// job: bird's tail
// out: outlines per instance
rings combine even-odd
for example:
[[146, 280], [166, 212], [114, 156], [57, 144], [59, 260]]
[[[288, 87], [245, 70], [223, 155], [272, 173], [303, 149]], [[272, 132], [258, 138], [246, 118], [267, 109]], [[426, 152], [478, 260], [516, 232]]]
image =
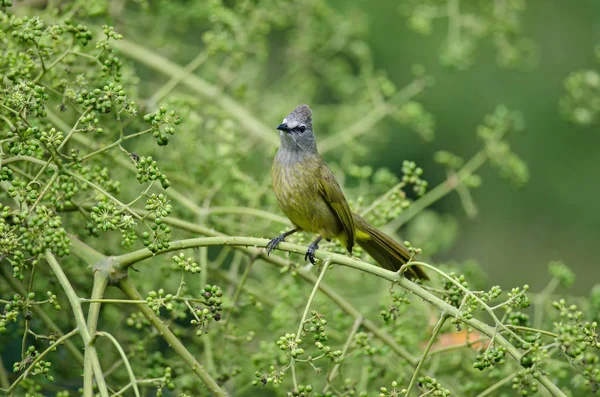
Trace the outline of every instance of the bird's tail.
[[[356, 214], [353, 214], [354, 221], [356, 228], [356, 242], [372, 257], [383, 267], [392, 271], [398, 271], [402, 265], [407, 263], [411, 259], [411, 255], [407, 248], [401, 244], [396, 242], [391, 238], [382, 232], [368, 224], [363, 218]], [[410, 279], [417, 279], [427, 280], [429, 279], [426, 273], [418, 266], [410, 266], [404, 274]]]

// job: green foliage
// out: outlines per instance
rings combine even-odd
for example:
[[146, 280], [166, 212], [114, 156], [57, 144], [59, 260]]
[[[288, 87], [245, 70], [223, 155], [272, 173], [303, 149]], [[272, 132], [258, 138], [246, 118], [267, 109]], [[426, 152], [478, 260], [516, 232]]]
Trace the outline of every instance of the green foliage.
[[[548, 286], [536, 295], [528, 287], [505, 288], [482, 281], [479, 267], [471, 262], [432, 266], [433, 258], [455, 245], [459, 223], [449, 214], [439, 214], [432, 204], [456, 191], [468, 216], [476, 214], [471, 192], [483, 183], [478, 171], [488, 161], [512, 186], [521, 187], [529, 180], [528, 166], [510, 149], [509, 138], [524, 129], [523, 115], [500, 104], [477, 128], [480, 149], [475, 155], [439, 150], [434, 158], [448, 177], [434, 186], [425, 178], [430, 170], [402, 158], [400, 174], [366, 165], [368, 151], [386, 137], [368, 134], [383, 122], [416, 133], [405, 138], [432, 142], [437, 119], [417, 97], [434, 83], [422, 66], [416, 65], [405, 87], [398, 87], [377, 64], [366, 41], [368, 21], [352, 5], [339, 10], [324, 1], [220, 2], [139, 1], [123, 4], [94, 1], [49, 2], [38, 9], [0, 0], [1, 88], [0, 107], [0, 389], [11, 395], [140, 395], [175, 396], [242, 395], [331, 396], [470, 395], [517, 390], [523, 396], [545, 389], [556, 395], [588, 395], [600, 382], [598, 320], [600, 316], [600, 293], [597, 287], [581, 303], [566, 305], [572, 297], [554, 298], [555, 288], [571, 288], [576, 276], [563, 262], [550, 262]], [[272, 127], [301, 100], [313, 105], [319, 146], [344, 189], [352, 209], [392, 234], [408, 222], [406, 244], [415, 258], [408, 266], [423, 266], [433, 281], [417, 285], [374, 265], [359, 248], [349, 258], [340, 242], [323, 243], [319, 252], [321, 274], [316, 278], [297, 256], [266, 255], [263, 248], [268, 240], [245, 236], [274, 236], [291, 225], [280, 216], [269, 186], [268, 168], [278, 141]], [[501, 67], [530, 68], [536, 63], [536, 46], [520, 35], [524, 1], [476, 2], [459, 9], [456, 1], [405, 2], [401, 8], [413, 29], [429, 34], [438, 18], [448, 19], [450, 28], [440, 56], [442, 64], [462, 70], [473, 63], [475, 48], [491, 36]], [[580, 124], [592, 124], [597, 114], [593, 72], [576, 73], [567, 79], [567, 95], [560, 104], [567, 118]], [[300, 234], [288, 238], [295, 253], [302, 251], [310, 237]]]

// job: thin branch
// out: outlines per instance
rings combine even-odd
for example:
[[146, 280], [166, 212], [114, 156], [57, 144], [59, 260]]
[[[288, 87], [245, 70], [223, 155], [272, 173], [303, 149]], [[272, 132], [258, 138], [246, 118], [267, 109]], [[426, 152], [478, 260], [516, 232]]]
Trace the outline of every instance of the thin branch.
[[412, 390], [418, 378], [419, 373], [426, 358], [433, 344], [437, 338], [445, 321], [450, 317], [444, 312], [442, 312], [439, 320], [432, 332], [432, 334], [424, 351], [415, 369], [412, 377], [405, 393], [406, 397], [409, 397]]
[[104, 337], [108, 338], [113, 344], [120, 354], [124, 364], [125, 364], [128, 375], [133, 386], [136, 397], [141, 397], [137, 385], [137, 380], [134, 374], [131, 366], [126, 354], [119, 343], [110, 333], [104, 332], [98, 332], [97, 334]]
[[21, 381], [27, 377], [37, 363], [43, 359], [47, 354], [55, 350], [57, 346], [61, 343], [65, 341], [79, 332], [78, 328], [75, 329], [56, 340], [56, 342], [50, 346], [36, 357], [29, 367], [16, 379], [6, 392], [6, 396], [10, 396]]
[[[97, 352], [94, 346], [89, 344], [91, 340], [80, 303], [79, 299], [69, 280], [63, 271], [60, 265], [51, 252], [47, 250], [45, 256], [48, 263], [66, 294], [73, 312], [77, 327], [85, 346], [86, 353], [84, 359], [84, 364], [89, 361], [99, 390], [102, 397], [108, 397], [109, 393], [103, 376]], [[84, 397], [91, 397], [93, 395], [85, 393], [85, 378], [84, 380]]]
[[456, 175], [442, 183], [411, 204], [409, 208], [401, 213], [398, 217], [389, 222], [384, 228], [386, 231], [394, 231], [407, 222], [426, 208], [430, 206], [454, 190], [460, 185], [485, 163], [487, 156], [484, 151], [480, 151], [456, 173]]
[[[65, 335], [63, 331], [59, 327], [41, 307], [37, 306], [32, 306], [31, 308], [36, 318], [38, 318], [54, 333], [58, 336], [61, 337]], [[12, 275], [7, 270], [6, 266], [0, 266], [0, 274], [16, 293], [22, 296], [27, 296], [27, 293], [22, 284], [18, 283]], [[65, 345], [67, 349], [79, 364], [83, 364], [84, 358], [79, 349], [75, 346], [71, 340], [66, 340]]]
[[[332, 263], [356, 269], [396, 283], [401, 287], [421, 298], [436, 308], [450, 316], [459, 317], [458, 309], [416, 284], [394, 272], [385, 269], [353, 258], [321, 250], [316, 250], [315, 257], [324, 260], [331, 260]], [[219, 236], [182, 240], [171, 242], [169, 248], [157, 254], [202, 246], [230, 246], [265, 247], [270, 240], [257, 238], [226, 236]], [[494, 337], [497, 344], [505, 348], [510, 355], [520, 364], [523, 354], [503, 336], [497, 334], [497, 329], [475, 318], [463, 318], [462, 321], [490, 338]], [[131, 253], [115, 257], [116, 265], [124, 268], [155, 255], [147, 249], [143, 249]], [[308, 247], [284, 242], [279, 244], [277, 250], [304, 255]], [[541, 375], [538, 380], [553, 396], [567, 397], [562, 391], [546, 377]], [[427, 264], [418, 263], [423, 266]]]
[[128, 40], [125, 39], [112, 42], [113, 47], [120, 50], [121, 55], [134, 59], [157, 71], [162, 73], [168, 76], [175, 77], [182, 75], [187, 75], [181, 83], [214, 103], [234, 117], [240, 124], [244, 126], [244, 130], [259, 139], [269, 147], [275, 147], [278, 143], [277, 139], [274, 139], [273, 133], [268, 133], [274, 128], [270, 128], [257, 119], [250, 111], [225, 94], [217, 87], [198, 77], [198, 76], [187, 73], [185, 69], [143, 46], [134, 43]]
[[[210, 376], [206, 370], [185, 347], [178, 337], [174, 335], [167, 325], [159, 318], [149, 306], [145, 305], [141, 305], [139, 309], [164, 339], [183, 360], [191, 367], [193, 371], [204, 384], [208, 387], [212, 394], [221, 397], [228, 396], [228, 393], [219, 386], [214, 379]], [[119, 286], [127, 296], [134, 300], [141, 300], [142, 296], [126, 277], [120, 281]]]

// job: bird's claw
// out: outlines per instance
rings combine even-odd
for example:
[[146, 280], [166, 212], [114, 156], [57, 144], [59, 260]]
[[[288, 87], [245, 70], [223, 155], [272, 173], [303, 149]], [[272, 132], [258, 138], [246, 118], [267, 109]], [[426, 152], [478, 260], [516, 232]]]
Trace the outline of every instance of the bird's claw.
[[268, 244], [267, 244], [265, 248], [267, 249], [267, 254], [269, 257], [270, 252], [274, 249], [280, 244], [278, 243], [284, 242], [285, 238], [285, 236], [284, 235], [280, 235], [270, 240]]
[[318, 248], [318, 244], [314, 243], [310, 244], [306, 252], [305, 257], [305, 261], [308, 260], [314, 265], [316, 264], [315, 258], [314, 256], [315, 252]]

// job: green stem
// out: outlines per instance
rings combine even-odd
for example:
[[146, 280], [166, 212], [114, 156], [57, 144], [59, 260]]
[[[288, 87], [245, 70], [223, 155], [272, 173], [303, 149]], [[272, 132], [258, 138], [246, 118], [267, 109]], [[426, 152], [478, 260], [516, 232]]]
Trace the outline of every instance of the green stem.
[[10, 396], [21, 381], [27, 377], [27, 376], [38, 362], [42, 360], [48, 353], [55, 350], [57, 346], [61, 343], [65, 341], [79, 332], [78, 328], [75, 329], [56, 340], [56, 342], [50, 346], [40, 354], [36, 357], [29, 367], [20, 375], [6, 391], [6, 396]]
[[546, 286], [538, 295], [533, 302], [534, 306], [533, 321], [533, 328], [540, 328], [542, 323], [543, 319], [544, 306], [547, 304], [548, 298], [556, 289], [559, 286], [560, 282], [557, 278], [552, 278]]
[[[193, 371], [198, 377], [209, 389], [212, 394], [221, 397], [228, 396], [227, 392], [221, 388], [205, 369], [185, 347], [178, 337], [175, 336], [169, 328], [154, 312], [149, 306], [144, 305], [140, 305], [139, 309], [164, 339], [183, 360], [191, 367]], [[120, 281], [119, 286], [127, 296], [134, 300], [142, 300], [143, 298], [137, 290], [129, 280], [125, 278]]]
[[384, 230], [390, 231], [394, 231], [433, 204], [454, 190], [466, 180], [478, 169], [484, 164], [487, 159], [487, 155], [484, 151], [480, 151], [453, 176], [437, 186], [420, 198], [412, 203], [408, 209], [404, 211], [396, 218], [385, 225]]
[[323, 154], [353, 140], [357, 137], [373, 130], [374, 126], [380, 121], [388, 115], [393, 107], [392, 103], [401, 104], [406, 102], [423, 91], [426, 87], [426, 83], [424, 79], [417, 79], [398, 92], [390, 99], [389, 103], [384, 103], [377, 106], [361, 119], [351, 124], [351, 126], [321, 141], [319, 145], [319, 152]]
[[[305, 321], [308, 316], [309, 311], [313, 300], [318, 290], [325, 273], [330, 264], [329, 260], [326, 260], [322, 267], [321, 271], [317, 279], [305, 306], [305, 308], [296, 333], [295, 342], [298, 343], [301, 339]], [[295, 360], [292, 356], [290, 367], [291, 366], [292, 371], [294, 388], [297, 389], [298, 386], [297, 381], [295, 374]]]
[[209, 58], [207, 52], [200, 52], [184, 69], [185, 73], [170, 77], [172, 78], [153, 94], [151, 98], [146, 101], [152, 105], [155, 105], [163, 99], [179, 84], [191, 74], [199, 67]]
[[[45, 256], [48, 263], [66, 294], [72, 309], [77, 326], [85, 347], [84, 366], [90, 365], [101, 395], [103, 397], [108, 397], [108, 390], [102, 372], [97, 352], [94, 346], [90, 344], [91, 339], [80, 303], [79, 299], [70, 282], [52, 253], [46, 250]], [[84, 397], [92, 397], [93, 394], [86, 393], [89, 388], [86, 389], [86, 382], [91, 384], [91, 379], [84, 378]]]
[[[424, 300], [449, 316], [458, 317], [460, 313], [457, 309], [420, 286], [403, 277], [399, 277], [397, 273], [385, 269], [350, 257], [321, 250], [316, 250], [315, 257], [324, 260], [331, 260], [332, 263], [356, 269], [395, 283]], [[169, 248], [159, 253], [160, 254], [176, 250], [205, 246], [230, 246], [265, 247], [269, 240], [265, 239], [246, 237], [220, 236], [182, 240], [171, 242]], [[520, 363], [522, 355], [518, 349], [502, 336], [497, 334], [496, 328], [486, 324], [475, 318], [461, 320], [466, 324], [491, 338], [495, 335], [495, 342], [506, 349], [510, 356]], [[116, 266], [127, 267], [144, 259], [155, 256], [148, 249], [132, 252], [115, 258]], [[278, 245], [277, 250], [304, 255], [308, 247], [290, 243], [284, 242]], [[542, 375], [538, 380], [553, 396], [567, 397], [564, 393], [546, 377]], [[265, 250], [261, 250], [261, 257], [267, 258]], [[253, 249], [248, 251], [257, 255], [258, 250]], [[422, 266], [432, 266], [418, 262]]]
[[332, 382], [336, 377], [346, 355], [350, 345], [354, 338], [363, 321], [363, 317], [356, 318], [350, 331], [347, 338], [342, 350], [342, 353], [337, 362], [332, 369], [327, 378], [325, 386], [323, 390], [324, 395], [330, 387]]
[[[91, 297], [92, 300], [101, 300], [108, 284], [108, 277], [106, 273], [102, 271], [95, 271]], [[93, 393], [93, 385], [91, 381], [93, 376], [92, 361], [87, 359], [91, 350], [87, 348], [88, 347], [94, 346], [95, 340], [93, 336], [87, 345], [85, 350], [84, 373], [84, 392]], [[88, 312], [87, 325], [89, 335], [94, 336], [96, 333], [99, 315], [102, 303], [94, 302], [90, 304]], [[79, 298], [77, 302], [81, 302]]]
[[509, 375], [497, 382], [492, 385], [477, 395], [476, 397], [483, 397], [491, 395], [497, 390], [504, 385], [512, 380], [518, 373], [519, 372], [516, 372]]
[[442, 312], [439, 320], [432, 332], [432, 334], [424, 351], [416, 367], [406, 392], [406, 397], [409, 397], [413, 388], [417, 381], [419, 373], [426, 358], [434, 342], [437, 338], [445, 322], [449, 317], [445, 312]]
[[104, 337], [108, 338], [113, 344], [120, 354], [124, 364], [125, 364], [128, 375], [133, 386], [136, 397], [141, 397], [137, 385], [137, 380], [134, 374], [131, 366], [126, 354], [119, 343], [110, 333], [104, 332], [98, 332], [97, 334]]
[[185, 69], [145, 47], [124, 39], [112, 42], [113, 47], [120, 50], [121, 55], [134, 59], [159, 72], [171, 77], [176, 77], [182, 75], [186, 75], [182, 83], [199, 94], [210, 100], [240, 122], [244, 126], [244, 130], [259, 139], [269, 147], [275, 147], [278, 143], [273, 134], [268, 132], [273, 130], [254, 117], [250, 111], [222, 92], [218, 87], [211, 84], [195, 75], [187, 73]]

